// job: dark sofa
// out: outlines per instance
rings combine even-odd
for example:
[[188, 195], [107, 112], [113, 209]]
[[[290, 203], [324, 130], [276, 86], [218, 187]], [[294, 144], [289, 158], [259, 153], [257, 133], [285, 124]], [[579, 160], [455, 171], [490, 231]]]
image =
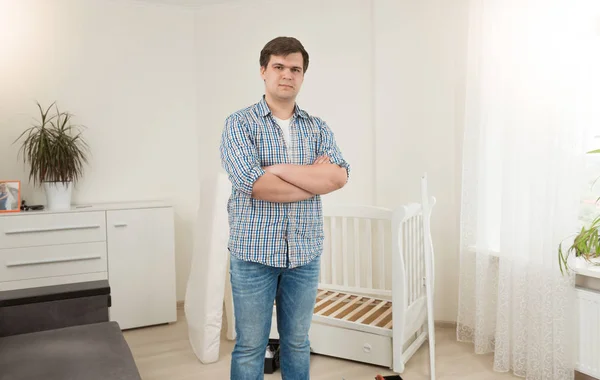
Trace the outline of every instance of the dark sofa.
[[108, 312], [110, 305], [110, 289], [106, 280], [0, 292], [0, 380], [31, 380], [35, 379], [56, 380], [74, 380], [78, 379], [93, 380], [142, 380], [130, 350], [117, 323], [109, 321]]

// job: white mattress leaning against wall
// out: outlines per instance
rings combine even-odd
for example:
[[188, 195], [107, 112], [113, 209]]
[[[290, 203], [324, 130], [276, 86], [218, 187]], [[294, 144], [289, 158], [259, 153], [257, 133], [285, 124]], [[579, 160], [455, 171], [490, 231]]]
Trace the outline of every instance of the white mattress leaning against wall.
[[227, 276], [228, 257], [227, 244], [229, 232], [227, 209], [227, 203], [231, 190], [231, 185], [225, 173], [219, 172], [214, 177], [207, 180], [202, 188], [206, 193], [200, 198], [208, 203], [204, 205], [200, 202], [195, 230], [193, 254], [185, 299], [185, 312], [188, 325], [188, 336], [193, 351], [200, 361], [205, 364], [216, 362], [219, 358], [220, 338], [222, 326], [224, 296], [226, 287], [229, 283]]

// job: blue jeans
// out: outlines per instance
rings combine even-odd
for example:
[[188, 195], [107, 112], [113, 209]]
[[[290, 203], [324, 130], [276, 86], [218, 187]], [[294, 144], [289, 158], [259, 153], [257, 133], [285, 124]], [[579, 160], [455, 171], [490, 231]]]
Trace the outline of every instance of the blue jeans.
[[283, 380], [309, 380], [310, 360], [310, 345], [308, 337], [316, 298], [320, 267], [320, 256], [304, 266], [291, 269], [270, 267], [265, 265], [240, 260], [231, 255], [230, 272], [235, 317], [236, 343], [232, 354], [231, 371], [231, 380], [259, 380], [264, 378], [264, 359], [269, 337], [274, 300], [276, 301], [277, 313], [277, 323], [279, 335], [281, 372]]

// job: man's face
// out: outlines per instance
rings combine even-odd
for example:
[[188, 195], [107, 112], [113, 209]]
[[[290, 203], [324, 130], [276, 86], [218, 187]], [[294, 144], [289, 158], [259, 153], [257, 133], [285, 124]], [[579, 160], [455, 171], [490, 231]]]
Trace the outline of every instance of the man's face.
[[303, 58], [301, 52], [288, 54], [286, 57], [271, 55], [269, 62], [266, 68], [261, 66], [261, 76], [265, 82], [265, 91], [273, 98], [281, 100], [295, 100], [303, 82], [304, 75], [303, 68]]

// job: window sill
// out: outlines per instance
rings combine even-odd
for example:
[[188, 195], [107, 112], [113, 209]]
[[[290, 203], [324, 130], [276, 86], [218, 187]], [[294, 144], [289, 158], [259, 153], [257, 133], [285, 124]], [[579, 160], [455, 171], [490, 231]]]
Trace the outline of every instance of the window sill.
[[573, 271], [577, 274], [583, 276], [598, 278], [600, 279], [600, 266], [589, 266], [591, 267], [579, 268], [574, 268]]

